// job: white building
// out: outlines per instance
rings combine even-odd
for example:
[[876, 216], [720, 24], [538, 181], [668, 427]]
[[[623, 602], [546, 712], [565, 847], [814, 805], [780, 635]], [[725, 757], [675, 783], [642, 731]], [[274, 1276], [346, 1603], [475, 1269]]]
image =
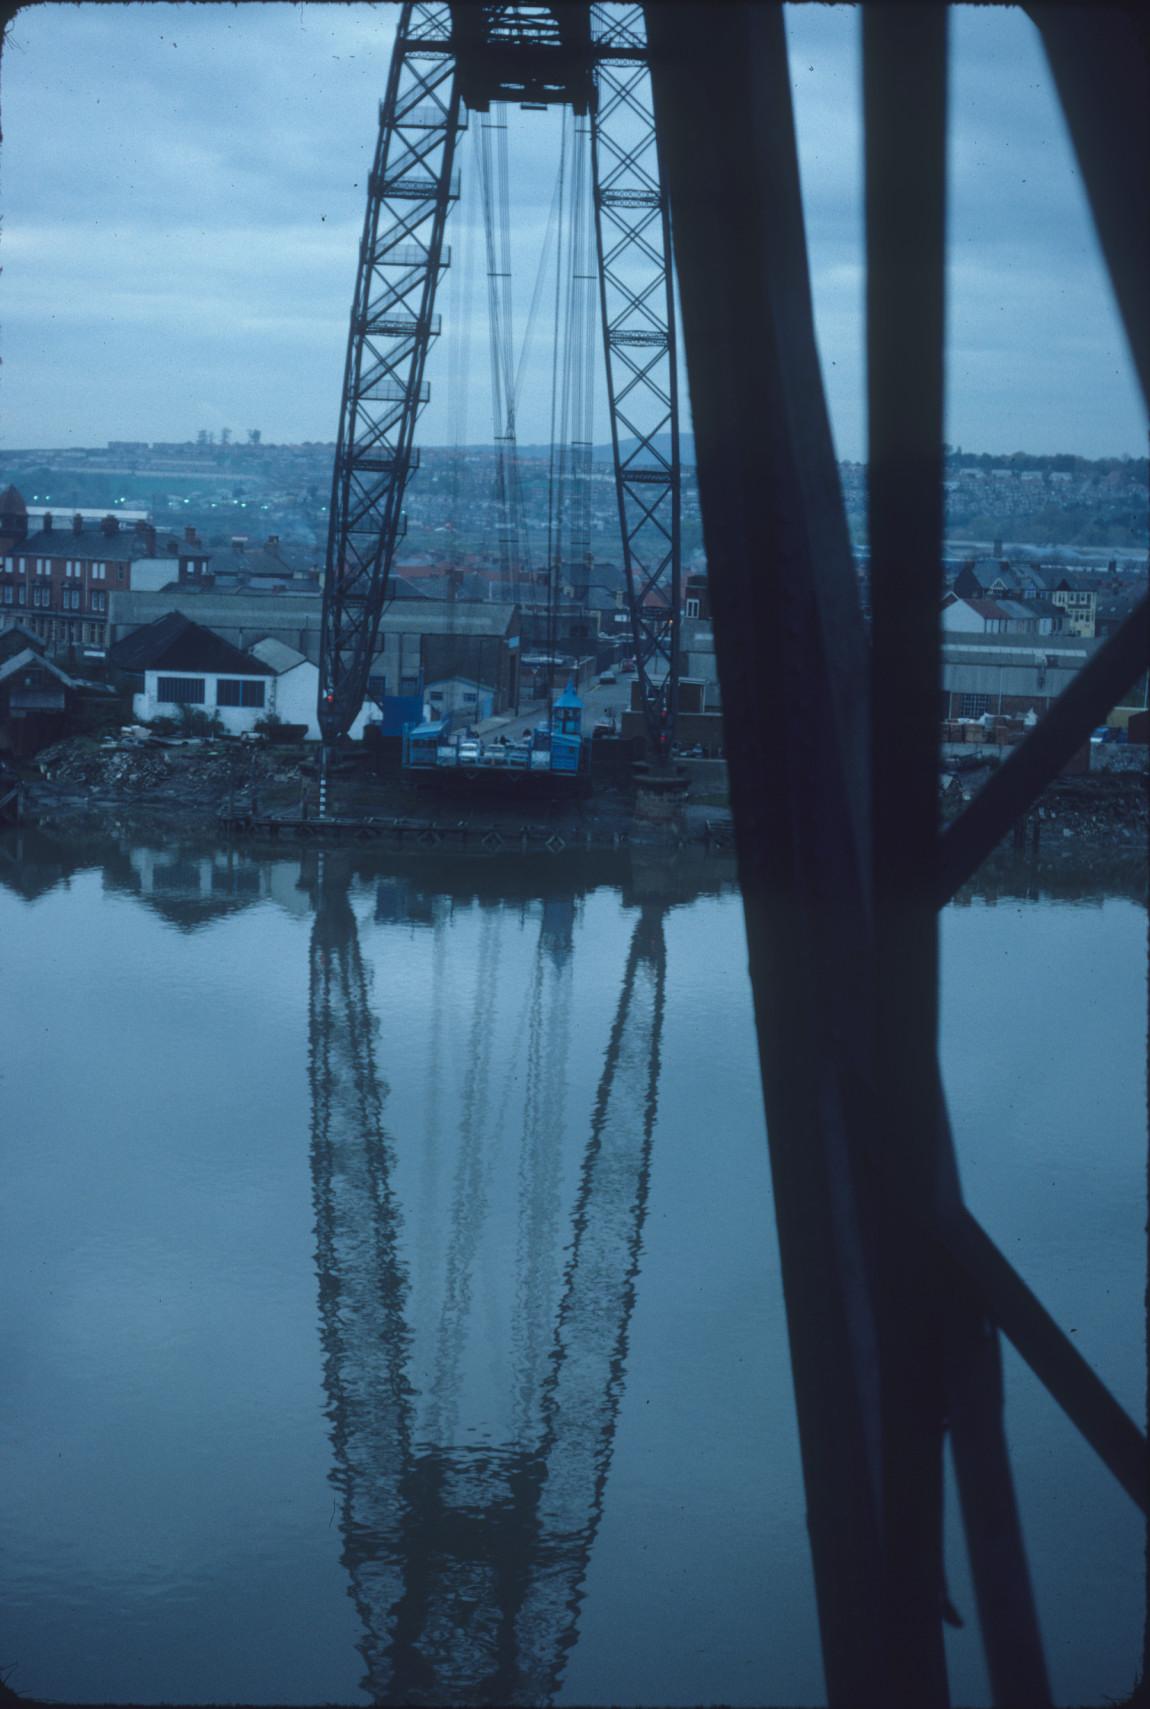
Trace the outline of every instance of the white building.
[[133, 713], [142, 724], [159, 717], [178, 718], [184, 708], [217, 718], [227, 732], [234, 734], [249, 732], [272, 709], [270, 689], [276, 675], [268, 664], [236, 648], [219, 636], [176, 611], [116, 643], [109, 653], [109, 661], [133, 689]]
[[[269, 668], [274, 674], [269, 686], [268, 710], [287, 724], [307, 725], [307, 740], [320, 740], [317, 710], [319, 679], [318, 667], [301, 652], [282, 641], [268, 637], [254, 644], [249, 650], [251, 656]], [[349, 734], [352, 739], [362, 739], [364, 728], [371, 720], [372, 706], [367, 702], [350, 727]]]
[[492, 689], [468, 677], [452, 676], [428, 684], [425, 695], [427, 717], [438, 720], [451, 713], [458, 724], [462, 719], [473, 725], [492, 717], [494, 712], [495, 698]]

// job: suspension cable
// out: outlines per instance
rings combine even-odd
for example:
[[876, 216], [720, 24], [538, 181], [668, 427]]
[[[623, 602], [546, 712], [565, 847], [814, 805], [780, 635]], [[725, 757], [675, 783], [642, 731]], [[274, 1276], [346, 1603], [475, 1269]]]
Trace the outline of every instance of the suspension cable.
[[503, 312], [505, 300], [499, 284], [503, 256], [497, 252], [497, 232], [494, 202], [495, 188], [490, 133], [504, 127], [488, 119], [481, 122], [477, 130], [475, 144], [481, 189], [488, 278], [489, 349], [491, 369], [493, 428], [495, 447], [495, 492], [501, 577], [505, 583], [512, 581], [511, 528], [506, 456], [507, 400], [505, 383], [508, 367], [504, 354]]
[[566, 176], [568, 145], [568, 116], [565, 108], [562, 125], [558, 182], [559, 226], [555, 287], [548, 469], [547, 566], [547, 677], [549, 706], [554, 704], [554, 668], [557, 633], [557, 584], [559, 572], [561, 509], [560, 477], [557, 468], [557, 443], [561, 430], [561, 409], [559, 355], [562, 329], [561, 319], [564, 276], [564, 250], [569, 248], [566, 214]]

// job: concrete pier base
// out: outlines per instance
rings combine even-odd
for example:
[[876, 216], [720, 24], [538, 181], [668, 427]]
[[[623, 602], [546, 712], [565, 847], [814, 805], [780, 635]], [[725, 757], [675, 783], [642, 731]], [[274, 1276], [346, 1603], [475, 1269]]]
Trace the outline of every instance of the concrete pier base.
[[685, 767], [673, 764], [665, 767], [654, 767], [646, 762], [636, 762], [633, 771], [635, 791], [634, 817], [647, 823], [672, 824], [679, 818], [686, 801], [688, 781]]

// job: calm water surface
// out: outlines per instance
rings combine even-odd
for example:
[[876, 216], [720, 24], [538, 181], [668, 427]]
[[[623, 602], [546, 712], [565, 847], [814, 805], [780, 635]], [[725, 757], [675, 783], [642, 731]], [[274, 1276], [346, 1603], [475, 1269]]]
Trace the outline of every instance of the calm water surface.
[[[740, 903], [727, 865], [699, 860], [400, 864], [383, 856], [256, 860], [203, 847], [164, 851], [124, 839], [68, 845], [28, 833], [0, 844], [0, 936], [5, 974], [3, 1075], [3, 1669], [18, 1692], [75, 1701], [430, 1702], [819, 1704], [823, 1692]], [[1143, 1417], [1145, 910], [1125, 896], [973, 896], [944, 914], [944, 1068], [968, 1201], [1126, 1406]], [[1058, 1702], [1091, 1703], [1128, 1693], [1141, 1655], [1144, 1543], [1137, 1513], [1008, 1348], [1008, 1419], [1026, 1533]], [[954, 1500], [949, 1588], [967, 1624], [948, 1636], [956, 1703], [989, 1701]]]

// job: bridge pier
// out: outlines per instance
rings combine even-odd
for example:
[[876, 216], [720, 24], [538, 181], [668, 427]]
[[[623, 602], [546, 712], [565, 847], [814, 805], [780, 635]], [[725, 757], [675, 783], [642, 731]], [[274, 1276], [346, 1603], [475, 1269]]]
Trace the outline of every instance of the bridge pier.
[[688, 783], [686, 768], [680, 765], [656, 766], [641, 761], [634, 764], [633, 773], [636, 788], [634, 810], [635, 818], [646, 823], [673, 824], [680, 816], [686, 799]]

